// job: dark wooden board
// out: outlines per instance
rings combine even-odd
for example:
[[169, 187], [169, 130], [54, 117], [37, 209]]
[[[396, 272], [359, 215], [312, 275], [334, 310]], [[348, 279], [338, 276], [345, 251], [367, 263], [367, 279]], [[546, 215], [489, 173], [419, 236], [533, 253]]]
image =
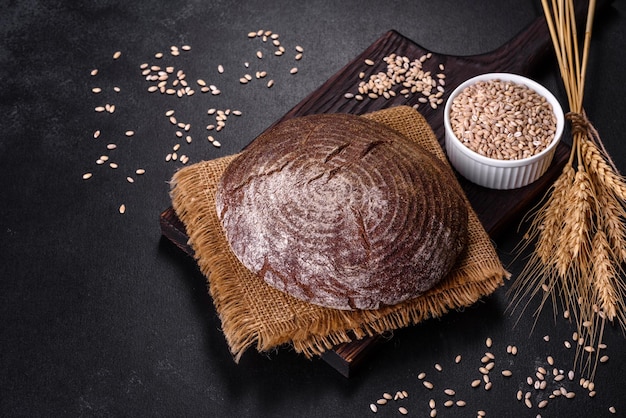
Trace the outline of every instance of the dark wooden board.
[[[455, 87], [473, 76], [488, 72], [509, 72], [531, 76], [552, 48], [548, 29], [543, 17], [539, 17], [512, 39], [492, 52], [473, 56], [451, 56], [429, 51], [393, 30], [386, 33], [281, 118], [274, 123], [300, 116], [323, 113], [341, 113], [362, 114], [398, 105], [415, 105], [419, 95], [412, 95], [407, 98], [399, 94], [389, 99], [380, 98], [360, 101], [344, 98], [344, 92], [356, 92], [361, 71], [366, 72], [366, 80], [370, 75], [386, 70], [382, 58], [392, 53], [415, 59], [430, 52], [433, 57], [424, 64], [434, 72], [440, 72], [438, 65], [443, 63], [446, 80], [444, 102]], [[495, 238], [506, 226], [518, 221], [529, 205], [542, 195], [559, 174], [569, 155], [570, 147], [562, 141], [556, 151], [553, 163], [544, 176], [534, 183], [523, 188], [505, 191], [483, 188], [459, 177], [460, 183], [480, 220], [491, 237]], [[339, 345], [322, 356], [324, 360], [347, 378], [384, 336], [357, 340]], [[168, 207], [161, 215], [160, 223], [163, 235], [189, 255], [193, 255], [193, 251], [188, 244], [184, 226], [172, 209]], [[443, 105], [434, 110], [429, 105], [421, 105], [418, 109], [430, 124], [443, 147], [444, 138], [443, 117]], [[586, 2], [578, 2], [577, 16], [582, 19], [586, 12]], [[371, 59], [376, 64], [370, 67], [364, 63], [365, 59]]]

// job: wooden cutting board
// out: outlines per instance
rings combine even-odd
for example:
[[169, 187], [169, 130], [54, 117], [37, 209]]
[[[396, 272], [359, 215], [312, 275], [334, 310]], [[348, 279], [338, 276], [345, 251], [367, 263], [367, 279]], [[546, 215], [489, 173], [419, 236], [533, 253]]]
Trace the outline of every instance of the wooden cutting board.
[[[470, 77], [487, 72], [509, 72], [531, 76], [552, 49], [549, 32], [544, 17], [539, 17], [506, 44], [489, 53], [472, 56], [454, 56], [435, 53], [420, 46], [393, 30], [386, 33], [276, 122], [304, 115], [324, 113], [341, 113], [362, 114], [398, 105], [413, 105], [418, 103], [419, 94], [406, 96], [399, 94], [390, 98], [367, 99], [360, 101], [343, 97], [346, 92], [356, 92], [360, 80], [359, 73], [364, 72], [366, 81], [373, 74], [386, 70], [386, 65], [382, 59], [392, 53], [414, 59], [432, 52], [432, 56], [425, 64], [425, 69], [433, 65], [432, 72], [445, 72], [446, 82], [443, 103], [455, 88]], [[517, 221], [531, 203], [541, 196], [559, 174], [569, 155], [570, 148], [562, 140], [556, 151], [553, 164], [541, 179], [523, 188], [505, 191], [487, 189], [471, 183], [463, 178], [458, 179], [479, 218], [490, 236], [495, 237], [507, 226]], [[347, 378], [358, 365], [377, 344], [380, 338], [367, 338], [341, 344], [321, 357]], [[193, 255], [193, 251], [187, 243], [188, 238], [183, 225], [171, 207], [161, 214], [160, 222], [163, 235], [189, 255]], [[444, 134], [443, 119], [443, 104], [434, 110], [427, 104], [421, 104], [418, 109], [430, 124], [443, 147]], [[586, 12], [586, 6], [579, 2], [577, 16], [582, 19]], [[375, 65], [366, 65], [365, 59], [373, 61]], [[439, 70], [439, 64], [443, 65], [444, 71]]]

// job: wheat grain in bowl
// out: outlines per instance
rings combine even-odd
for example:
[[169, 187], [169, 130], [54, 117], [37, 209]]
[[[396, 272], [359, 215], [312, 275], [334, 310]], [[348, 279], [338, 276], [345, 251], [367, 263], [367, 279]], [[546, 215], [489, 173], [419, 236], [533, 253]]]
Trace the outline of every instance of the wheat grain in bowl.
[[491, 73], [474, 77], [459, 85], [449, 97], [444, 112], [444, 119], [446, 151], [451, 163], [460, 174], [476, 184], [495, 189], [511, 189], [521, 187], [533, 182], [543, 175], [550, 165], [556, 148], [561, 138], [564, 126], [564, 115], [559, 102], [549, 90], [532, 80], [518, 75], [506, 73]]
[[450, 111], [450, 123], [456, 137], [466, 146], [481, 155], [502, 160], [512, 160], [526, 158], [543, 151], [554, 139], [556, 130], [556, 117], [549, 102], [541, 95], [527, 85], [495, 78], [479, 81], [466, 87], [453, 99]]

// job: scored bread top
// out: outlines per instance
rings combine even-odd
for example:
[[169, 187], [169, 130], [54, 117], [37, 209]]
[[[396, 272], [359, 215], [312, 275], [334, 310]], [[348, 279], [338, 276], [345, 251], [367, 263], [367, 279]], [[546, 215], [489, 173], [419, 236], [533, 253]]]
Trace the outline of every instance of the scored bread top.
[[282, 122], [263, 134], [229, 164], [219, 182], [216, 197], [216, 209], [231, 249], [244, 266], [274, 287], [304, 301], [334, 309], [377, 309], [382, 306], [395, 304], [418, 296], [434, 286], [450, 271], [466, 244], [468, 211], [461, 189], [449, 168], [422, 147], [381, 124], [361, 117], [344, 114], [303, 116]]

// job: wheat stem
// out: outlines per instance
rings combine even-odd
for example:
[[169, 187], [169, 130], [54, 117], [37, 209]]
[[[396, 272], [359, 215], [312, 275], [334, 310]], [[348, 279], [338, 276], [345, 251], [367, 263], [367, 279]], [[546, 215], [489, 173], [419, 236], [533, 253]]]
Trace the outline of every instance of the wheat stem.
[[620, 278], [621, 264], [626, 261], [626, 179], [620, 175], [605, 149], [599, 135], [587, 118], [583, 108], [583, 100], [595, 6], [595, 0], [590, 0], [586, 18], [584, 42], [581, 50], [579, 46], [573, 0], [541, 0], [567, 97], [570, 110], [567, 116], [572, 123], [572, 148], [569, 159], [561, 174], [550, 189], [544, 203], [534, 214], [522, 250], [535, 240], [534, 250], [522, 272], [511, 288], [514, 309], [521, 305], [526, 308], [530, 301], [522, 305], [520, 298], [541, 296], [535, 315], [539, 314], [547, 301], [552, 299], [555, 310], [558, 300], [563, 308], [569, 310], [576, 325], [579, 338], [575, 363], [584, 371], [594, 375], [598, 360], [597, 350], [592, 347], [601, 342], [607, 319], [626, 328], [625, 284]]
[[577, 109], [582, 110], [583, 106], [583, 98], [585, 83], [585, 79], [587, 67], [592, 31], [593, 23], [595, 14], [596, 0], [590, 0], [586, 22], [585, 34], [583, 50], [582, 63], [582, 67], [578, 81], [580, 93], [579, 97], [579, 101], [577, 104]]

